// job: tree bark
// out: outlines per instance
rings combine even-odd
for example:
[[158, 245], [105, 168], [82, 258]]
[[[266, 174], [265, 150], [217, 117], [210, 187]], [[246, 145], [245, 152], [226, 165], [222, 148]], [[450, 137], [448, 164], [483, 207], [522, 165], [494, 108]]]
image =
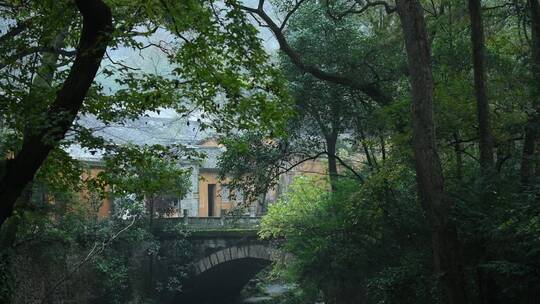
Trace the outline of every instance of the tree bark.
[[83, 17], [83, 26], [81, 36], [77, 50], [77, 56], [67, 78], [52, 104], [46, 112], [47, 124], [42, 126], [36, 126], [35, 130], [24, 137], [22, 147], [13, 160], [8, 161], [6, 171], [0, 179], [0, 226], [12, 213], [14, 204], [24, 188], [33, 178], [35, 174], [49, 153], [65, 135], [72, 124], [81, 106], [99, 67], [112, 33], [112, 17], [109, 7], [100, 0], [75, 0], [77, 7]]
[[481, 0], [468, 0], [469, 11], [471, 22], [471, 32], [472, 52], [474, 79], [474, 88], [477, 105], [478, 130], [479, 138], [480, 162], [482, 168], [484, 172], [490, 170], [494, 165], [493, 142], [490, 124], [490, 116], [489, 103], [487, 95], [486, 80], [485, 45], [484, 29], [481, 11]]
[[336, 155], [337, 133], [333, 132], [326, 136], [326, 145], [328, 161], [328, 171], [330, 179], [331, 187], [332, 191], [335, 191], [337, 187], [338, 176], [337, 163]]
[[[377, 166], [377, 161], [374, 155], [371, 153], [369, 148], [366, 143], [366, 137], [361, 127], [358, 130], [360, 137], [360, 143], [364, 152], [367, 161], [369, 166], [369, 169], [373, 171]], [[381, 136], [380, 141], [381, 139], [381, 148], [383, 161], [385, 157], [384, 140]]]
[[433, 97], [434, 83], [431, 65], [431, 57], [422, 6], [418, 0], [396, 0], [396, 6], [401, 22], [404, 35], [409, 69], [409, 76], [412, 89], [412, 119], [413, 147], [418, 191], [420, 200], [431, 229], [434, 261], [434, 269], [440, 277], [443, 304], [463, 304], [468, 303], [466, 293], [462, 259], [455, 224], [450, 217], [454, 206], [445, 195], [443, 184], [443, 176], [439, 156], [437, 151], [433, 107]]
[[[485, 39], [483, 21], [481, 10], [481, 0], [468, 0], [470, 20], [473, 68], [474, 78], [474, 88], [477, 107], [478, 130], [480, 157], [480, 163], [485, 182], [489, 183], [489, 176], [495, 167], [493, 141], [490, 123], [490, 116], [489, 101], [487, 96], [486, 73], [486, 62]], [[477, 265], [477, 277], [479, 289], [479, 299], [481, 304], [494, 304], [498, 303], [496, 293], [498, 289], [491, 273], [483, 267]], [[480, 263], [484, 263], [488, 260], [486, 256], [486, 251], [483, 244], [476, 244], [482, 247], [480, 250], [481, 254], [481, 259]], [[482, 199], [485, 203], [494, 199], [491, 194], [486, 191], [482, 195]]]
[[463, 159], [462, 155], [464, 150], [463, 145], [460, 141], [459, 135], [457, 133], [453, 133], [453, 137], [455, 142], [454, 144], [454, 148], [456, 163], [456, 178], [461, 181], [463, 178]]
[[532, 113], [529, 114], [529, 118], [526, 126], [525, 135], [523, 146], [521, 168], [521, 181], [524, 186], [528, 186], [534, 177], [540, 175], [540, 164], [538, 149], [538, 136], [540, 132], [540, 4], [538, 0], [528, 0], [531, 22], [532, 45], [531, 46], [531, 67], [533, 79], [533, 83], [531, 86], [531, 91]]
[[353, 282], [345, 280], [334, 279], [330, 279], [330, 281], [323, 285], [322, 289], [324, 297], [324, 302], [327, 304], [363, 304], [367, 302], [367, 293], [364, 287], [365, 283]]

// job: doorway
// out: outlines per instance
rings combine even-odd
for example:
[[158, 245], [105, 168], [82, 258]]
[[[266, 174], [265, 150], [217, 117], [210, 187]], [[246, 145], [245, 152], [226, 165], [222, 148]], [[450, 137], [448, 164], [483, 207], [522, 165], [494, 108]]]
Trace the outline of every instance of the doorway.
[[208, 184], [208, 217], [212, 217], [215, 216], [214, 212], [215, 206], [216, 188], [216, 184]]

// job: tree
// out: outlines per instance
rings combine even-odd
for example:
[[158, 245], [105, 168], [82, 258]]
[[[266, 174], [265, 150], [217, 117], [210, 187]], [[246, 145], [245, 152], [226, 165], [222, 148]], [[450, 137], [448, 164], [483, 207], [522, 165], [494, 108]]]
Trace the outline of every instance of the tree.
[[[175, 164], [191, 150], [180, 143], [166, 146], [122, 145], [99, 134], [99, 130], [167, 107], [184, 117], [195, 113], [202, 127], [216, 129], [226, 150], [220, 160], [222, 174], [232, 188], [244, 188], [247, 201], [252, 201], [280, 182], [280, 176], [312, 160], [328, 157], [329, 184], [326, 179], [298, 177], [292, 185], [276, 189], [283, 194], [276, 204], [270, 204], [262, 225], [262, 236], [281, 239], [276, 243], [297, 258], [277, 267], [314, 301], [321, 294], [327, 303], [532, 303], [540, 293], [538, 176], [538, 49], [539, 1], [418, 0], [374, 1], [338, 0], [319, 1], [297, 0], [256, 1], [256, 7], [237, 0], [211, 1], [107, 1], [116, 22], [100, 68], [65, 136], [53, 142], [49, 153], [17, 200], [14, 213], [0, 231], [3, 270], [20, 265], [10, 253], [29, 255], [54, 252], [52, 263], [36, 262], [61, 272], [67, 258], [86, 253], [95, 245], [104, 249], [81, 270], [105, 284], [92, 282], [90, 290], [101, 289], [94, 301], [131, 301], [130, 291], [139, 289], [129, 280], [133, 267], [127, 265], [134, 242], [150, 242], [148, 253], [152, 258], [166, 250], [146, 232], [168, 204], [159, 205], [162, 195], [180, 196], [185, 190], [185, 172]], [[69, 78], [79, 34], [81, 14], [70, 1], [0, 1], [0, 16], [5, 22], [0, 39], [0, 153], [16, 156], [35, 132], [51, 126], [48, 114], [63, 83]], [[83, 220], [81, 206], [71, 195], [81, 189], [95, 189], [95, 206], [107, 195], [107, 184], [118, 198], [113, 221]], [[80, 180], [82, 166], [63, 149], [73, 144], [106, 156], [106, 166], [97, 179]], [[114, 56], [114, 48], [157, 51], [164, 65], [155, 71], [141, 70]], [[276, 57], [265, 52], [256, 23], [273, 33], [280, 49]], [[131, 213], [139, 215], [122, 238], [108, 244], [106, 236], [122, 230]], [[12, 272], [0, 271], [5, 287], [13, 286]], [[153, 35], [165, 34], [167, 43], [152, 41]], [[8, 161], [0, 160], [0, 176], [6, 172]], [[33, 276], [39, 282], [57, 272]], [[56, 205], [46, 203], [47, 193], [55, 198]], [[84, 124], [88, 117], [99, 121], [98, 125]], [[184, 275], [186, 267], [180, 262], [178, 274]], [[268, 202], [261, 200], [262, 214]], [[70, 280], [65, 286], [80, 286]]]
[[[289, 45], [304, 56], [306, 62], [354, 75], [360, 81], [367, 83], [377, 83], [380, 88], [387, 92], [394, 90], [393, 83], [402, 74], [397, 67], [403, 58], [399, 56], [398, 50], [388, 46], [388, 41], [394, 41], [395, 37], [391, 34], [393, 26], [386, 16], [370, 15], [364, 19], [354, 18], [338, 18], [328, 13], [324, 6], [316, 3], [303, 3], [288, 20], [286, 36]], [[295, 134], [292, 145], [306, 145], [305, 150], [314, 154], [320, 151], [325, 151], [328, 158], [328, 168], [331, 184], [335, 184], [340, 174], [350, 173], [353, 177], [362, 179], [355, 170], [355, 165], [347, 162], [337, 154], [337, 147], [348, 148], [352, 155], [356, 153], [355, 149], [347, 146], [364, 145], [364, 154], [369, 161], [374, 159], [365, 145], [366, 136], [378, 137], [380, 129], [366, 130], [365, 126], [371, 123], [371, 115], [382, 106], [362, 93], [343, 85], [321, 80], [297, 67], [289, 56], [282, 56], [282, 66], [290, 83], [289, 87], [296, 104], [297, 121], [292, 123], [290, 134]], [[324, 144], [320, 149], [315, 148], [315, 138], [321, 138]], [[338, 165], [344, 168], [343, 173], [338, 173]], [[307, 140], [313, 143], [303, 143], [302, 137]], [[335, 45], [341, 46], [337, 51]], [[386, 96], [394, 95], [386, 92]]]
[[46, 119], [48, 123], [26, 135], [21, 148], [13, 158], [9, 160], [0, 181], [0, 199], [2, 203], [0, 211], [0, 226], [12, 214], [14, 204], [26, 185], [32, 180], [35, 174], [51, 150], [66, 134], [81, 107], [87, 92], [96, 74], [108, 43], [112, 29], [112, 18], [109, 7], [100, 0], [93, 1], [76, 1], [77, 7], [83, 17], [83, 28], [81, 32], [81, 36], [77, 50], [78, 54], [74, 62], [69, 75], [47, 112]]
[[[343, 17], [348, 15], [362, 13], [371, 7], [382, 6], [386, 12], [390, 13], [396, 10], [400, 17], [407, 53], [410, 80], [412, 89], [412, 131], [414, 158], [418, 181], [418, 193], [432, 230], [432, 235], [435, 269], [437, 273], [444, 274], [441, 279], [444, 297], [448, 303], [466, 303], [465, 284], [456, 226], [451, 219], [453, 204], [444, 193], [444, 178], [438, 153], [433, 110], [433, 97], [434, 83], [431, 68], [431, 56], [422, 6], [418, 1], [397, 1], [395, 9], [384, 3], [378, 2], [354, 3], [350, 6], [341, 6], [337, 3], [338, 9], [342, 7], [351, 7], [334, 14]], [[300, 69], [313, 74], [311, 70], [303, 68], [299, 56], [295, 54], [281, 31], [286, 22], [279, 29], [263, 10], [264, 1], [260, 1], [257, 8], [242, 7], [243, 9], [261, 18], [270, 28], [276, 37], [282, 50], [295, 62]], [[299, 0], [290, 10], [285, 21], [303, 4]], [[329, 2], [327, 7], [332, 8]]]
[[[486, 85], [486, 54], [483, 19], [481, 10], [482, 6], [481, 0], [469, 0], [468, 4], [471, 23], [471, 35], [474, 81], [474, 89], [475, 93], [478, 122], [478, 130], [480, 157], [480, 163], [483, 173], [483, 178], [489, 179], [494, 166], [494, 160], [493, 141], [490, 120], [490, 109]], [[496, 299], [490, 290], [497, 288], [493, 282], [482, 268], [478, 270], [481, 297], [483, 303], [496, 303]], [[489, 195], [485, 195], [483, 200], [490, 200]]]
[[143, 203], [146, 207], [151, 228], [156, 214], [164, 215], [168, 213], [173, 206], [162, 206], [156, 211], [156, 203], [160, 199], [172, 199], [176, 201], [184, 197], [190, 187], [189, 182], [189, 171], [179, 166], [180, 155], [172, 153], [165, 147], [147, 146], [140, 147], [124, 146], [104, 158], [106, 170], [99, 173], [96, 181], [98, 185], [97, 189], [102, 189], [106, 186], [112, 187], [115, 197], [131, 200], [131, 204]]
[[[431, 231], [436, 273], [441, 275], [442, 301], [448, 303], [461, 303], [467, 301], [466, 293], [482, 295], [483, 278], [476, 278], [477, 286], [470, 288], [463, 277], [477, 276], [470, 269], [486, 271], [497, 284], [511, 284], [520, 275], [510, 270], [512, 262], [497, 264], [496, 259], [505, 260], [510, 256], [526, 260], [529, 253], [515, 251], [507, 247], [512, 253], [503, 254], [496, 247], [503, 248], [504, 239], [511, 236], [502, 237], [496, 232], [508, 217], [505, 213], [518, 206], [532, 212], [531, 195], [536, 196], [535, 186], [523, 196], [515, 186], [520, 167], [523, 174], [524, 162], [518, 157], [521, 153], [522, 129], [531, 113], [529, 104], [528, 66], [522, 65], [524, 56], [529, 50], [525, 42], [528, 33], [520, 25], [525, 19], [518, 15], [522, 7], [500, 2], [485, 8], [489, 12], [485, 30], [489, 35], [485, 47], [490, 49], [490, 79], [485, 79], [493, 93], [489, 103], [496, 118], [492, 123], [497, 139], [497, 161], [493, 165], [498, 177], [493, 182], [493, 189], [497, 189], [497, 195], [488, 200], [481, 196], [486, 190], [482, 183], [483, 175], [474, 172], [478, 164], [482, 165], [482, 156], [478, 157], [476, 147], [480, 139], [477, 134], [475, 109], [469, 106], [474, 98], [474, 91], [468, 89], [474, 81], [468, 72], [473, 68], [469, 55], [470, 37], [464, 33], [469, 29], [466, 21], [467, 7], [458, 1], [432, 2], [423, 7], [416, 1], [402, 1], [397, 3], [397, 11], [402, 21], [409, 60], [409, 74], [412, 91], [413, 112], [411, 116], [414, 159], [408, 155], [409, 129], [401, 127], [403, 116], [395, 114], [405, 111], [408, 102], [407, 89], [402, 89], [395, 102], [382, 110], [398, 119], [391, 134], [391, 155], [399, 154], [403, 162], [414, 160], [418, 179], [418, 193]], [[352, 18], [374, 6], [385, 6], [379, 2], [356, 2], [346, 6], [340, 1], [327, 1], [333, 16]], [[526, 297], [525, 293], [497, 292], [490, 288], [491, 298], [496, 300]], [[536, 286], [536, 281], [527, 270], [527, 285]], [[526, 228], [520, 236], [528, 240], [523, 242], [533, 246]], [[529, 223], [530, 217], [524, 214], [517, 222]], [[465, 243], [465, 255], [461, 253], [461, 241]], [[537, 266], [520, 264], [523, 270]], [[435, 55], [431, 55], [429, 45], [434, 45]], [[292, 12], [285, 20], [294, 20]], [[480, 246], [483, 253], [477, 253]]]
[[282, 24], [278, 25], [265, 11], [265, 0], [259, 0], [256, 8], [242, 5], [239, 6], [241, 9], [249, 13], [255, 18], [260, 18], [272, 32], [275, 36], [279, 44], [280, 48], [300, 70], [310, 74], [321, 80], [350, 87], [363, 93], [375, 101], [381, 104], [388, 104], [390, 99], [380, 87], [378, 82], [372, 83], [356, 79], [354, 74], [345, 75], [338, 72], [327, 71], [315, 65], [307, 63], [297, 51], [290, 45], [283, 32], [289, 19], [307, 0], [296, 1], [292, 6], [284, 5], [288, 9]]
[[[390, 160], [376, 173], [369, 176], [360, 188], [354, 180], [341, 179], [336, 191], [330, 192], [320, 179], [302, 176], [295, 178], [288, 191], [278, 202], [270, 206], [268, 214], [262, 219], [260, 237], [283, 239], [281, 249], [295, 257], [285, 263], [277, 263], [275, 269], [287, 279], [297, 283], [307, 296], [314, 296], [312, 290], [322, 290], [325, 303], [432, 303], [436, 300], [428, 290], [434, 287], [434, 282], [429, 280], [430, 272], [429, 249], [418, 244], [429, 241], [429, 233], [424, 224], [419, 205], [415, 204], [415, 194], [405, 190], [409, 186], [414, 186], [414, 172], [406, 166], [397, 165], [394, 160]], [[383, 200], [386, 184], [395, 190], [393, 199]], [[416, 235], [412, 239], [406, 235]]]
[[[108, 170], [100, 172], [96, 182], [103, 185], [97, 189], [103, 189], [105, 185], [111, 187], [119, 205], [134, 206], [140, 205], [140, 209], [146, 209], [146, 217], [148, 221], [148, 230], [152, 235], [155, 229], [154, 220], [157, 214], [161, 216], [169, 214], [175, 203], [186, 195], [190, 188], [189, 171], [178, 166], [179, 156], [171, 153], [164, 146], [160, 149], [153, 147], [131, 147], [127, 146], [121, 148], [116, 153], [105, 156], [105, 164]], [[157, 249], [153, 248], [148, 249], [148, 274], [147, 287], [150, 295], [156, 295], [155, 281], [156, 277], [154, 266], [156, 256], [159, 252], [159, 245]]]
[[[128, 4], [121, 2], [111, 6], [117, 25], [114, 29], [107, 27], [107, 33], [93, 27], [98, 20], [83, 23], [88, 26], [83, 32], [80, 48], [69, 75], [63, 67], [70, 65], [73, 53], [66, 50], [78, 36], [72, 31], [66, 31], [63, 46], [53, 50], [51, 31], [60, 36], [61, 29], [75, 28], [77, 19], [71, 20], [55, 17], [71, 11], [72, 7], [66, 2], [34, 4], [30, 3], [6, 5], [1, 15], [8, 20], [20, 23], [3, 36], [6, 56], [1, 58], [3, 75], [7, 78], [0, 83], [6, 93], [1, 100], [5, 107], [1, 107], [2, 127], [6, 136], [1, 150], [17, 157], [5, 162], [0, 194], [10, 196], [2, 201], [7, 205], [1, 221], [8, 217], [19, 194], [32, 178], [51, 150], [64, 148], [74, 143], [91, 151], [116, 150], [115, 144], [95, 134], [93, 127], [84, 124], [79, 118], [86, 115], [93, 116], [105, 124], [120, 123], [145, 115], [149, 111], [158, 111], [164, 107], [173, 108], [181, 115], [187, 116], [196, 111], [201, 113], [201, 124], [204, 128], [215, 127], [225, 132], [257, 126], [279, 129], [281, 114], [288, 111], [287, 96], [283, 94], [281, 76], [270, 63], [254, 28], [233, 2], [226, 2], [224, 7], [217, 7], [212, 1], [181, 3], [174, 1], [160, 1], [149, 7], [142, 1]], [[152, 47], [160, 51], [169, 63], [166, 75], [144, 71], [114, 60], [107, 52], [105, 42], [109, 42], [109, 49], [126, 48], [141, 50]], [[87, 87], [77, 93], [77, 102], [64, 100], [78, 77], [84, 76], [80, 62], [105, 54], [109, 64], [104, 64], [99, 73], [112, 78], [118, 88], [111, 92], [102, 82], [94, 82], [91, 88], [92, 79], [84, 78]], [[34, 62], [51, 54], [60, 54], [49, 88], [40, 93], [40, 106], [36, 107], [29, 100], [29, 87], [39, 70]], [[159, 30], [171, 33], [172, 46], [167, 47], [143, 40]], [[60, 83], [67, 84], [57, 97], [57, 103], [52, 102]], [[51, 117], [56, 112], [68, 111], [68, 117]], [[36, 11], [35, 18], [30, 18], [24, 13], [28, 10]], [[93, 45], [83, 39], [98, 39], [101, 44]], [[44, 26], [29, 27], [34, 21]], [[92, 61], [96, 71], [100, 63]], [[38, 45], [28, 50], [27, 45]], [[100, 52], [91, 51], [92, 46]], [[40, 140], [45, 135], [46, 143]], [[69, 137], [64, 136], [69, 129]]]
[[[233, 183], [244, 186], [247, 194], [256, 189], [263, 192], [274, 186], [281, 175], [300, 166], [306, 162], [324, 157], [328, 159], [327, 171], [332, 185], [337, 185], [336, 180], [341, 176], [361, 180], [362, 176], [357, 171], [359, 161], [338, 155], [338, 149], [345, 150], [354, 156], [358, 155], [358, 146], [362, 146], [371, 167], [375, 166], [377, 156], [368, 142], [375, 138], [379, 141], [384, 142], [381, 138], [382, 127], [375, 122], [374, 114], [381, 106], [362, 93], [345, 85], [321, 80], [299, 68], [287, 54], [280, 54], [280, 65], [288, 81], [288, 89], [294, 101], [294, 116], [288, 118], [287, 135], [282, 137], [264, 138], [254, 132], [240, 136], [233, 136], [223, 141], [227, 149], [221, 158], [222, 175], [233, 177]], [[313, 2], [305, 2], [295, 7], [294, 14], [290, 14], [286, 24], [288, 29], [282, 33], [289, 46], [302, 55], [306, 64], [325, 67], [329, 70], [339, 70], [351, 75], [356, 71], [355, 79], [367, 83], [377, 82], [379, 87], [388, 92], [394, 90], [393, 81], [400, 77], [402, 73], [395, 67], [400, 65], [403, 58], [394, 47], [393, 25], [383, 17], [374, 14], [365, 20], [357, 19], [336, 19], [328, 15], [325, 7]], [[363, 71], [360, 66], [370, 67]], [[283, 9], [289, 9], [285, 2]], [[336, 49], [336, 44], [342, 47]], [[244, 161], [238, 162], [238, 157]], [[367, 127], [374, 126], [373, 130]], [[262, 187], [256, 185], [268, 185]]]
[[484, 29], [483, 25], [480, 0], [468, 0], [471, 23], [471, 35], [473, 59], [474, 83], [477, 106], [477, 111], [479, 127], [479, 138], [480, 162], [484, 170], [488, 170], [493, 167], [494, 163], [493, 146], [493, 141], [491, 133], [490, 120], [490, 112], [486, 86], [486, 73], [484, 35]]
[[538, 163], [538, 139], [540, 119], [539, 110], [540, 101], [538, 99], [540, 95], [540, 85], [537, 84], [540, 82], [540, 4], [535, 0], [528, 0], [531, 24], [531, 33], [532, 37], [531, 42], [531, 69], [533, 80], [530, 90], [531, 94], [532, 107], [528, 122], [525, 128], [525, 137], [523, 145], [523, 150], [521, 168], [521, 180], [524, 185], [528, 185], [533, 181], [534, 177], [538, 175], [540, 171]]
[[[80, 183], [87, 195], [82, 196], [57, 181], [44, 179], [42, 170], [31, 184], [34, 190], [24, 205], [19, 202], [17, 213], [8, 219], [7, 224], [17, 220], [18, 226], [12, 244], [1, 249], [2, 273], [5, 279], [0, 285], [0, 300], [11, 303], [25, 303], [33, 299], [40, 299], [44, 303], [61, 301], [115, 303], [122, 303], [128, 300], [136, 301], [151, 300], [157, 294], [176, 292], [181, 288], [191, 257], [190, 245], [185, 238], [188, 234], [181, 225], [164, 225], [159, 227], [168, 233], [174, 233], [177, 239], [171, 242], [163, 242], [155, 233], [155, 228], [147, 224], [154, 219], [146, 211], [143, 199], [163, 186], [161, 194], [181, 198], [189, 187], [184, 170], [179, 169], [170, 157], [158, 158], [155, 148], [124, 147], [113, 155], [107, 155], [103, 169], [97, 177], [89, 177], [89, 181], [82, 183], [79, 176], [69, 177], [72, 181]], [[148, 276], [148, 269], [142, 266], [147, 256], [153, 262], [167, 256], [172, 246], [178, 259], [167, 265], [175, 270], [172, 274]], [[114, 201], [111, 214], [105, 218], [97, 218], [95, 208], [101, 206], [104, 197]], [[153, 286], [161, 284], [165, 287], [158, 293], [154, 287], [151, 291], [143, 288], [148, 277]], [[107, 183], [109, 190], [104, 194], [101, 183]], [[42, 198], [39, 188], [46, 189], [46, 197]], [[54, 205], [48, 202], [54, 198]], [[30, 292], [28, 286], [34, 286]]]
[[431, 227], [435, 271], [440, 274], [443, 293], [443, 301], [450, 304], [467, 303], [466, 290], [461, 254], [456, 227], [451, 218], [453, 205], [444, 192], [444, 185], [443, 174], [438, 153], [433, 115], [433, 90], [434, 86], [431, 65], [431, 56], [422, 6], [418, 0], [397, 0], [396, 5], [401, 21], [404, 35], [409, 67], [412, 101], [413, 146], [419, 196], [425, 213]]

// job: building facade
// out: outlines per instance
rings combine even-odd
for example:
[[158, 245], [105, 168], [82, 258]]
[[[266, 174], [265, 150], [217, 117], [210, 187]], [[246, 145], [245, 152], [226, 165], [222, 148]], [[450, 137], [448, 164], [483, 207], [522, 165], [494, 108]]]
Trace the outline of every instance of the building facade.
[[[245, 215], [256, 216], [265, 210], [260, 210], [258, 202], [245, 202], [243, 193], [236, 193], [229, 188], [227, 181], [220, 180], [218, 176], [218, 159], [224, 149], [215, 139], [214, 133], [200, 131], [197, 121], [180, 120], [176, 118], [172, 119], [149, 117], [144, 117], [131, 123], [115, 126], [100, 126], [99, 121], [88, 118], [87, 124], [91, 126], [98, 126], [98, 135], [121, 144], [149, 145], [156, 144], [167, 145], [181, 143], [206, 156], [201, 160], [182, 159], [178, 165], [191, 171], [190, 179], [190, 188], [187, 194], [181, 199], [162, 199], [157, 202], [160, 210], [167, 209], [159, 216], [176, 217], [218, 217], [225, 216], [236, 207], [243, 207], [240, 213]], [[326, 174], [326, 165], [324, 161], [316, 160], [303, 163], [279, 178], [278, 186], [267, 193], [263, 200], [269, 204], [277, 199], [280, 194], [286, 192], [289, 185], [295, 175], [306, 175], [312, 174], [321, 175]], [[72, 146], [68, 151], [72, 156], [85, 164], [86, 169], [83, 178], [88, 178], [97, 175], [102, 168], [102, 155], [98, 153], [89, 153], [80, 147]], [[100, 218], [109, 216], [114, 207], [114, 201], [110, 196], [97, 203], [96, 211]], [[88, 192], [82, 191], [81, 196], [89, 201]]]

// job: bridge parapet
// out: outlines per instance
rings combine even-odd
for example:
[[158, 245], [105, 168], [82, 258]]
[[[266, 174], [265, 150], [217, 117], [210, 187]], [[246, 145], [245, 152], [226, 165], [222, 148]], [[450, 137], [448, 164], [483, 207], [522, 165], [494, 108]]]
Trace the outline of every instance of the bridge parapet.
[[259, 228], [261, 217], [237, 216], [225, 216], [221, 217], [188, 217], [166, 218], [157, 219], [155, 224], [159, 225], [182, 224], [187, 229], [191, 231], [220, 230], [258, 230]]

